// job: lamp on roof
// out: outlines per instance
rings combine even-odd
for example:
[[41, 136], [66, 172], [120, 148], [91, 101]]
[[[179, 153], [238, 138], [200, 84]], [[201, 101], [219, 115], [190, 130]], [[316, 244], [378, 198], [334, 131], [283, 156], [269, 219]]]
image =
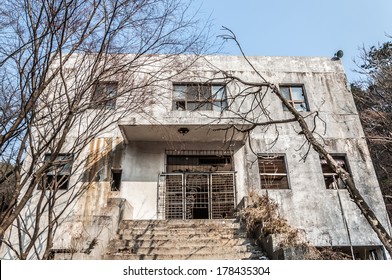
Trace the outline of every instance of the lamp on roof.
[[338, 50], [334, 55], [334, 57], [337, 61], [338, 60], [342, 58], [344, 54], [342, 50]]

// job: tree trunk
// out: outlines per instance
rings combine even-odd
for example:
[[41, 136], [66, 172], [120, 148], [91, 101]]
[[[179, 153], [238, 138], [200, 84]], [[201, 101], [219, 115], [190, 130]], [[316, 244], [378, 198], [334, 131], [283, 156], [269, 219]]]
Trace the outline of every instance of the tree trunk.
[[303, 133], [307, 140], [316, 152], [324, 158], [325, 158], [330, 167], [338, 174], [339, 178], [343, 180], [347, 187], [351, 197], [362, 213], [392, 258], [392, 239], [387, 230], [383, 226], [373, 211], [369, 206], [358, 190], [355, 186], [351, 176], [348, 172], [338, 165], [331, 155], [330, 155], [313, 135], [312, 131], [309, 128], [303, 116], [292, 107], [283, 96], [275, 85], [269, 83], [269, 86], [273, 92], [285, 105], [295, 118], [300, 126]]

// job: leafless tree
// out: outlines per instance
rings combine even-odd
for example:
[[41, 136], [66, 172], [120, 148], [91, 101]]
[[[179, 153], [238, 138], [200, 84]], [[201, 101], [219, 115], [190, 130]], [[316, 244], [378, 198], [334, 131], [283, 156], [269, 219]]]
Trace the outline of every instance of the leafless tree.
[[[53, 239], [63, 216], [86, 189], [80, 169], [96, 160], [87, 157], [82, 151], [106, 129], [112, 129], [119, 120], [129, 115], [146, 113], [145, 108], [157, 101], [151, 89], [160, 81], [170, 78], [193, 63], [197, 59], [197, 55], [205, 46], [206, 32], [189, 10], [189, 5], [176, 0], [4, 0], [0, 9], [0, 159], [3, 167], [0, 173], [0, 187], [12, 189], [12, 195], [8, 196], [0, 215], [0, 230], [1, 246], [5, 246], [19, 259], [33, 258], [46, 259], [53, 245]], [[178, 64], [177, 58], [180, 53], [193, 54], [186, 63]], [[10, 231], [18, 236], [16, 240], [11, 240], [8, 235]], [[67, 180], [75, 176], [76, 180]]]
[[[359, 61], [356, 61], [358, 67], [358, 71], [364, 78], [353, 83], [351, 87], [358, 110], [375, 168], [391, 222], [392, 222], [392, 165], [390, 160], [392, 153], [392, 41], [387, 42], [367, 48], [363, 46], [360, 51]], [[391, 35], [386, 37], [391, 40]]]
[[[308, 154], [311, 149], [315, 150], [321, 157], [325, 159], [330, 167], [344, 183], [346, 185], [351, 197], [391, 256], [392, 254], [392, 239], [387, 231], [354, 184], [353, 180], [349, 172], [342, 167], [328, 152], [324, 147], [323, 138], [315, 127], [317, 123], [324, 126], [325, 122], [320, 118], [317, 111], [309, 114], [301, 114], [284, 96], [277, 86], [269, 82], [253, 64], [247, 57], [243, 51], [240, 44], [235, 35], [231, 30], [224, 28], [226, 34], [221, 37], [225, 40], [234, 41], [237, 45], [250, 68], [255, 72], [260, 82], [250, 82], [230, 73], [217, 69], [217, 76], [214, 80], [218, 80], [240, 89], [229, 97], [228, 110], [232, 116], [227, 117], [228, 121], [234, 121], [230, 128], [246, 133], [250, 133], [256, 128], [271, 129], [275, 129], [275, 142], [279, 136], [278, 124], [287, 123], [296, 123], [299, 130], [298, 133], [304, 136], [303, 146], [300, 148], [306, 147], [307, 152], [301, 157], [305, 161]], [[287, 111], [291, 113], [291, 117], [286, 119], [276, 119], [270, 111], [266, 100], [268, 95], [272, 95], [281, 102]], [[220, 122], [225, 118], [221, 117], [214, 120]]]

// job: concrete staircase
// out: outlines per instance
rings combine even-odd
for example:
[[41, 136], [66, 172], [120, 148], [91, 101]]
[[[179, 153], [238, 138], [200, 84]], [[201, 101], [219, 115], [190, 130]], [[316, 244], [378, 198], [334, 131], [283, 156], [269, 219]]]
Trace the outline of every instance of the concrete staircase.
[[246, 238], [244, 230], [242, 230], [239, 223], [232, 220], [133, 220], [129, 221], [125, 220], [120, 223], [117, 237], [109, 242], [106, 253], [103, 255], [103, 259], [112, 260], [150, 260], [154, 259], [167, 260], [205, 259], [210, 260], [258, 259], [263, 257], [260, 251], [249, 242]]

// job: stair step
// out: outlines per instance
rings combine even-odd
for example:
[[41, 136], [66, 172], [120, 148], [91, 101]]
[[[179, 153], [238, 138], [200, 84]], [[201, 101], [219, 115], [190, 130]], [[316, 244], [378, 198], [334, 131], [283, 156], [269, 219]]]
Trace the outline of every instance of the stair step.
[[241, 224], [232, 220], [124, 220], [119, 224], [119, 229], [124, 229], [135, 228], [139, 229], [154, 228], [173, 228], [177, 229], [182, 228], [201, 228], [205, 227], [214, 228], [239, 228]]
[[239, 253], [247, 252], [247, 246], [240, 245], [230, 246], [209, 245], [203, 246], [195, 246], [177, 245], [179, 246], [169, 247], [154, 246], [152, 247], [128, 247], [118, 248], [114, 251], [109, 251], [109, 253], [116, 254], [116, 253], [127, 254], [148, 254], [161, 255], [165, 254], [169, 255], [174, 254], [184, 254], [191, 255], [196, 253], [201, 254], [209, 254], [212, 252], [218, 252], [222, 254], [226, 254]]
[[165, 220], [161, 219], [150, 220], [146, 219], [136, 219], [134, 220], [122, 220], [122, 222], [129, 223], [139, 223], [152, 224], [156, 223], [165, 224], [182, 224], [186, 223], [191, 224], [208, 224], [227, 223], [234, 223], [239, 224], [239, 222], [235, 219], [189, 219], [185, 220], [183, 219], [169, 219]]
[[222, 253], [224, 254], [217, 253], [201, 254], [197, 253], [191, 254], [108, 254], [104, 255], [104, 259], [109, 260], [230, 260], [247, 259], [252, 258], [253, 254], [250, 252], [242, 253], [232, 253], [228, 254]]
[[180, 244], [191, 244], [194, 246], [202, 246], [220, 244], [218, 245], [225, 246], [246, 245], [250, 243], [244, 238], [238, 238], [234, 239], [230, 238], [222, 239], [224, 238], [217, 238], [213, 239], [209, 238], [182, 239], [175, 239], [165, 238], [159, 239], [155, 238], [150, 240], [140, 239], [132, 239], [128, 240], [120, 239], [115, 239], [110, 242], [109, 247], [132, 247], [136, 246], [140, 248], [143, 247], [159, 246], [164, 247], [174, 247]]
[[150, 233], [136, 235], [132, 234], [120, 234], [119, 237], [121, 239], [131, 240], [132, 239], [138, 239], [149, 240], [159, 238], [159, 239], [176, 238], [185, 239], [183, 238], [192, 239], [207, 237], [213, 239], [222, 239], [241, 238], [245, 238], [247, 234], [243, 233], [223, 233], [219, 234], [213, 233], [201, 233], [181, 234], [173, 235], [163, 232], [159, 233], [150, 234]]
[[202, 228], [204, 227], [198, 228], [165, 228], [157, 227], [155, 228], [147, 228], [143, 229], [137, 228], [123, 229], [119, 229], [118, 232], [119, 235], [136, 235], [151, 234], [162, 235], [160, 234], [180, 235], [211, 234], [230, 233], [234, 234], [242, 232], [238, 229], [214, 228]]
[[251, 252], [254, 248], [246, 238], [246, 234], [239, 223], [232, 219], [224, 220], [125, 220], [120, 223], [117, 236], [109, 242], [106, 253], [103, 257], [104, 259], [123, 260], [152, 260], [156, 259], [165, 260], [178, 260], [182, 259], [205, 260], [220, 260], [249, 259], [258, 255]]

